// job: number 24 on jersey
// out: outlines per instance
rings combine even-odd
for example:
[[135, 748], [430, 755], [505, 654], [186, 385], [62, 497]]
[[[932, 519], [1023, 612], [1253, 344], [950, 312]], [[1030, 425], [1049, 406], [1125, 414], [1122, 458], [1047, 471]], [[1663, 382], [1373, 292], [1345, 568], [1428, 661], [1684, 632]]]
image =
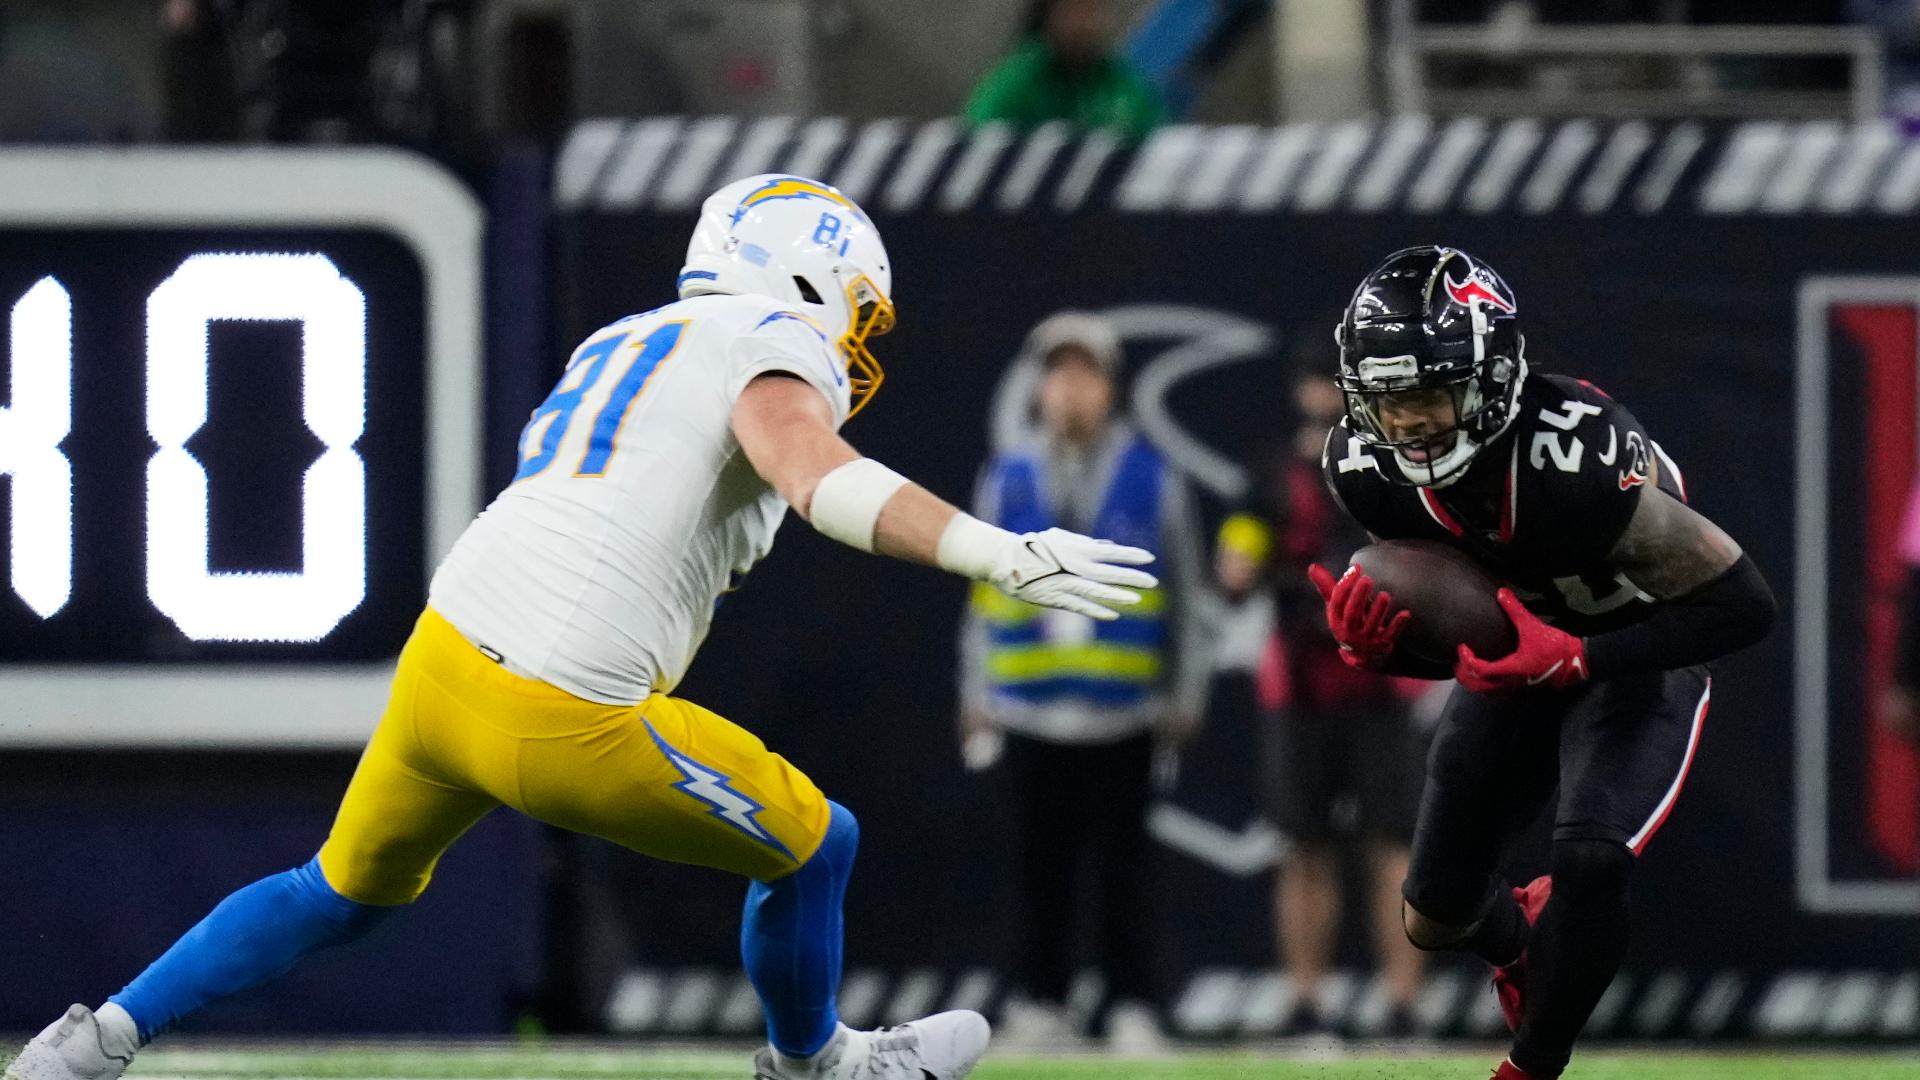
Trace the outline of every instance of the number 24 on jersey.
[[[576, 413], [586, 402], [615, 357], [628, 342], [629, 334], [623, 332], [594, 341], [583, 348], [545, 401], [534, 411], [520, 438], [520, 464], [513, 481], [528, 479], [545, 471], [558, 455], [562, 441]], [[596, 477], [604, 475], [616, 448], [616, 438], [628, 412], [656, 370], [669, 359], [679, 343], [688, 324], [686, 320], [666, 323], [632, 344], [637, 351], [623, 374], [605, 395], [605, 401], [594, 414], [586, 449], [573, 476]]]

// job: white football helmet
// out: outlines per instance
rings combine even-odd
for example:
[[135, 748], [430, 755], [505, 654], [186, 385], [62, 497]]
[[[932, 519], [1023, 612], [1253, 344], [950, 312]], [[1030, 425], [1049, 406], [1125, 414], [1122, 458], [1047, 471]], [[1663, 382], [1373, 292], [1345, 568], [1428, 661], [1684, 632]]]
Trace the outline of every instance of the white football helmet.
[[894, 326], [890, 263], [874, 224], [852, 200], [826, 183], [792, 175], [762, 174], [731, 182], [705, 199], [677, 284], [681, 298], [709, 293], [762, 295], [776, 298], [815, 320], [824, 335], [837, 342], [847, 365], [853, 400], [850, 416], [866, 405], [883, 380], [882, 369], [866, 345], [866, 339], [886, 333]]

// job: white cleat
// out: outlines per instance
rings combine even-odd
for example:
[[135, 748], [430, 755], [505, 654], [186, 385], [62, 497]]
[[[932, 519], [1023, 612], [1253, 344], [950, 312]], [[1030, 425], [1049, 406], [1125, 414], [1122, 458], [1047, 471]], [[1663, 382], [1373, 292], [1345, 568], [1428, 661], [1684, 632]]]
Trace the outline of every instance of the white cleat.
[[958, 1010], [933, 1015], [901, 1025], [870, 1031], [856, 1031], [843, 1026], [820, 1052], [802, 1064], [784, 1061], [769, 1045], [754, 1055], [755, 1080], [964, 1080], [986, 1051], [990, 1036], [989, 1023], [977, 1012]]
[[83, 1005], [73, 1004], [61, 1018], [32, 1039], [4, 1071], [4, 1080], [118, 1080], [131, 1062], [132, 1051], [129, 1046], [123, 1055], [110, 1054], [105, 1045], [109, 1040], [95, 1014]]

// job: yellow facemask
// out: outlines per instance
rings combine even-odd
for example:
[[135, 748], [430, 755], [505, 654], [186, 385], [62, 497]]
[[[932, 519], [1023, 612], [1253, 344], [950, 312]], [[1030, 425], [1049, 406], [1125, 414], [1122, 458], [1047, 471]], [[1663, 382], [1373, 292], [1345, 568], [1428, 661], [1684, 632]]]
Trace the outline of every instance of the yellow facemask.
[[883, 382], [884, 372], [866, 344], [867, 339], [887, 334], [895, 326], [895, 309], [892, 303], [864, 273], [847, 285], [849, 308], [854, 313], [850, 326], [838, 343], [847, 366], [852, 400], [849, 419], [866, 406]]

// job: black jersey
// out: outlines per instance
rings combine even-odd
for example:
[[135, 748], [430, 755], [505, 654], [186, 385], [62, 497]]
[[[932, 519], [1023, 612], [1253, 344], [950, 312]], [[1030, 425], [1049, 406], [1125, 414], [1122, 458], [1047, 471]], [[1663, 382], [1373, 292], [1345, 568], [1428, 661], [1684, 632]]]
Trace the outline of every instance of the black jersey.
[[[1468, 553], [1498, 580], [1511, 586], [1533, 613], [1569, 632], [1584, 636], [1634, 623], [1651, 613], [1659, 602], [1636, 586], [1610, 562], [1610, 554], [1628, 526], [1644, 487], [1651, 484], [1684, 501], [1684, 482], [1678, 469], [1627, 410], [1587, 382], [1564, 376], [1535, 374], [1528, 377], [1508, 431], [1481, 451], [1459, 483], [1435, 490], [1388, 480], [1382, 471], [1398, 469], [1389, 450], [1372, 448], [1350, 432], [1345, 420], [1330, 432], [1322, 462], [1326, 480], [1344, 509], [1377, 538], [1438, 540]], [[1467, 503], [1466, 491], [1480, 491], [1480, 505]], [[1485, 499], [1487, 490], [1500, 494], [1496, 505]]]

